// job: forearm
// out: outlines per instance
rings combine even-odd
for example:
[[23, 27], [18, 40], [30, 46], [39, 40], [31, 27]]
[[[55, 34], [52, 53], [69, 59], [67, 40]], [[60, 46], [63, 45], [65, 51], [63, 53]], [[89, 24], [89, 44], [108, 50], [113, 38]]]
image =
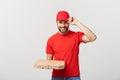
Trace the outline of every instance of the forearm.
[[87, 27], [81, 23], [79, 22], [77, 22], [76, 25], [77, 26], [81, 29], [80, 30], [84, 32], [86, 36], [90, 41], [94, 41], [96, 39], [96, 35]]

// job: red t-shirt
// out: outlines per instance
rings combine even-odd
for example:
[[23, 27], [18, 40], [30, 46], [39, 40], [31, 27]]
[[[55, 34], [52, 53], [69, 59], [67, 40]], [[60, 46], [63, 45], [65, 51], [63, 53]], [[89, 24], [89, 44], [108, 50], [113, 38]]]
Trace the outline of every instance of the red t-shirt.
[[83, 43], [82, 38], [84, 34], [83, 32], [74, 32], [69, 30], [68, 33], [64, 34], [60, 34], [59, 32], [55, 34], [51, 37], [48, 39], [46, 47], [46, 53], [49, 54], [53, 54], [54, 61], [55, 60], [60, 60], [65, 61], [65, 69], [61, 70], [53, 70], [52, 75], [52, 77], [58, 78], [65, 77], [69, 77], [80, 76], [79, 61], [79, 55], [78, 57], [79, 51], [79, 45], [82, 41]]

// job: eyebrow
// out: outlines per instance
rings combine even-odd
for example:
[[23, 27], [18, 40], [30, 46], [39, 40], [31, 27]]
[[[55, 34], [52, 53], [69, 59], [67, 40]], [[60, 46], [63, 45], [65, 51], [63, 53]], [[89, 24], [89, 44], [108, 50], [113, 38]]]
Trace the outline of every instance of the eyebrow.
[[60, 20], [62, 21], [57, 21], [60, 22], [69, 22], [65, 20]]

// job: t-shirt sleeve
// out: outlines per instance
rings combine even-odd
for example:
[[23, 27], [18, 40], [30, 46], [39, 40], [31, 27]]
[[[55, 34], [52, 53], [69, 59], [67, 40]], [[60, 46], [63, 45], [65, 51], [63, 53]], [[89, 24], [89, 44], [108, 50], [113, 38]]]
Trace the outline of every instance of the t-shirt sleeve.
[[53, 54], [52, 41], [51, 39], [48, 39], [46, 46], [46, 53], [49, 54]]
[[86, 43], [82, 40], [84, 39], [82, 39], [85, 34], [82, 32], [77, 32], [77, 36], [78, 36], [79, 43], [83, 42]]

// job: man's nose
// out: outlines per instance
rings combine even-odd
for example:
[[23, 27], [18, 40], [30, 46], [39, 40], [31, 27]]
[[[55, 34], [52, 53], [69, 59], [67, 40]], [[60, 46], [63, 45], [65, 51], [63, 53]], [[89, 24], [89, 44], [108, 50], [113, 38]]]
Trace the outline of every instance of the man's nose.
[[65, 24], [63, 23], [62, 22], [61, 27], [64, 27]]

